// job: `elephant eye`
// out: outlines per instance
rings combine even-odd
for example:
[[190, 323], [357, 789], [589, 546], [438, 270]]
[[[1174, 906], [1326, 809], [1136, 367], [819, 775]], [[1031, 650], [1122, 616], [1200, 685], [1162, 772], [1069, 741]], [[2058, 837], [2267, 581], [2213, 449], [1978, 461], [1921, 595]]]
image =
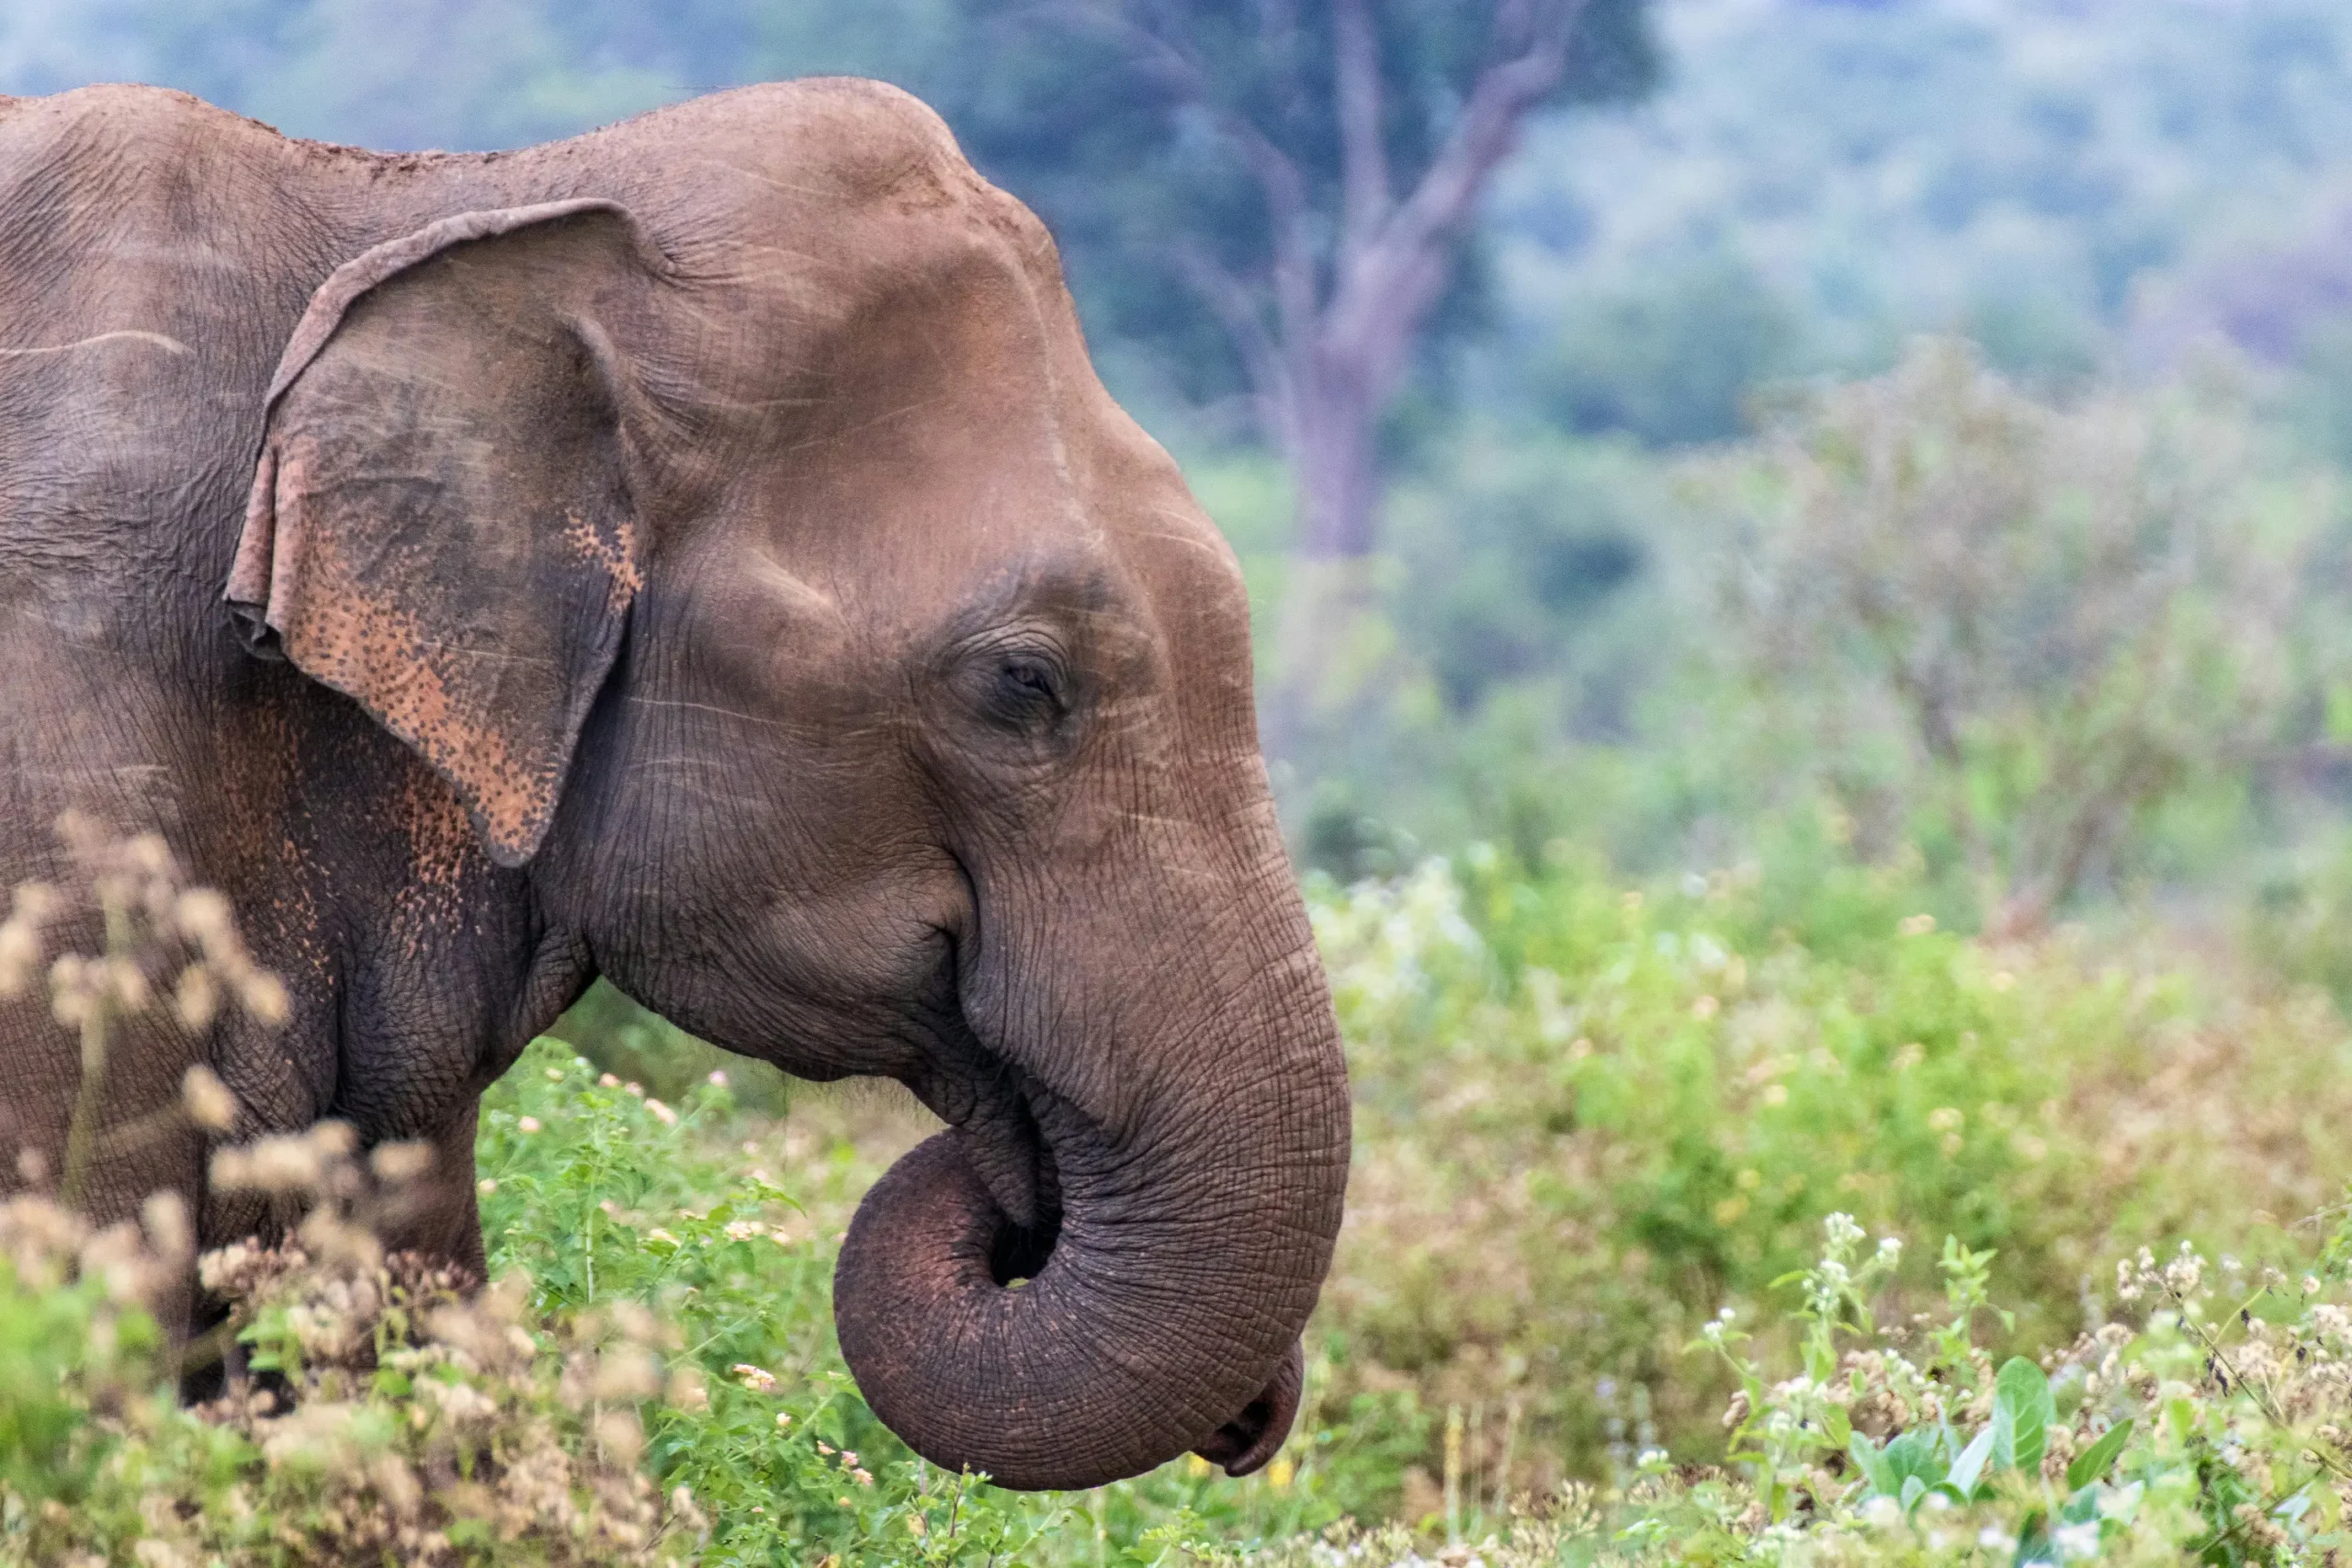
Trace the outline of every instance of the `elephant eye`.
[[1064, 674], [1054, 663], [1040, 656], [1010, 653], [998, 658], [986, 704], [989, 717], [1005, 728], [1026, 733], [1039, 733], [1054, 728], [1069, 712]]

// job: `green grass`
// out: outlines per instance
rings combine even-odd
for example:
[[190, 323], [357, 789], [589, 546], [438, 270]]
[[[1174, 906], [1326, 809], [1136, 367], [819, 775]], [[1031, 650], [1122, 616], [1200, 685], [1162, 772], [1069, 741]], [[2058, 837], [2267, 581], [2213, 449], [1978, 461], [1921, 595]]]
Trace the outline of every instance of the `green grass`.
[[492, 1269], [527, 1272], [539, 1312], [560, 1319], [616, 1300], [646, 1303], [681, 1337], [680, 1363], [706, 1391], [697, 1403], [662, 1404], [649, 1423], [648, 1461], [663, 1489], [683, 1483], [715, 1521], [706, 1564], [838, 1561], [839, 1564], [1159, 1562], [1183, 1541], [1276, 1538], [1332, 1522], [1357, 1469], [1392, 1471], [1396, 1460], [1342, 1421], [1308, 1431], [1266, 1476], [1234, 1484], [1192, 1461], [1082, 1496], [1022, 1495], [943, 1473], [914, 1458], [868, 1414], [841, 1362], [831, 1332], [829, 1283], [843, 1201], [875, 1161], [846, 1143], [806, 1151], [801, 1169], [826, 1201], [805, 1208], [759, 1166], [761, 1144], [740, 1135], [762, 1128], [737, 1116], [726, 1088], [695, 1090], [675, 1111], [599, 1075], [566, 1046], [542, 1041], [490, 1096], [478, 1154]]

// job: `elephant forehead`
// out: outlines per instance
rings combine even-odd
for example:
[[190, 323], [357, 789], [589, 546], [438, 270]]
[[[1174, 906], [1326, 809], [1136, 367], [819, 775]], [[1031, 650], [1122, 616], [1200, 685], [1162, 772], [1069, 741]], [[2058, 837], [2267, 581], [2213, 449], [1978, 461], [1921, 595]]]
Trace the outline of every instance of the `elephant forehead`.
[[683, 453], [723, 495], [720, 553], [749, 566], [733, 597], [775, 601], [762, 615], [805, 634], [825, 621], [848, 624], [868, 645], [906, 648], [981, 604], [1016, 605], [1015, 586], [1046, 579], [1102, 578], [1115, 587], [1097, 615], [1189, 646], [1188, 666], [1248, 682], [1247, 599], [1231, 551], [1190, 495], [1173, 462], [1111, 399], [1093, 372], [1048, 233], [1025, 208], [971, 171], [934, 115], [906, 96], [862, 83], [727, 95], [699, 110], [697, 181], [639, 204], [681, 265], [672, 334], [649, 357], [682, 349], [690, 361], [671, 375], [680, 400], [692, 405]]
[[1000, 247], [940, 234], [931, 219], [892, 221], [891, 243], [859, 244], [852, 235], [817, 263], [755, 250], [741, 273], [680, 290], [676, 323], [649, 322], [669, 341], [650, 345], [656, 360], [683, 346], [690, 362], [676, 372], [677, 398], [697, 421], [797, 463], [821, 462], [829, 448], [847, 446], [869, 469], [886, 454], [918, 461], [959, 455], [969, 470], [987, 454], [1056, 448], [1065, 401], [1057, 338], [1076, 330]]
[[934, 111], [903, 90], [876, 81], [832, 78], [759, 85], [711, 94], [639, 117], [588, 139], [619, 153], [621, 163], [650, 154], [648, 191], [677, 206], [761, 206], [783, 215], [786, 230], [811, 245], [822, 243], [807, 226], [811, 218], [876, 205], [906, 209], [952, 205], [985, 184], [964, 159], [948, 127]]

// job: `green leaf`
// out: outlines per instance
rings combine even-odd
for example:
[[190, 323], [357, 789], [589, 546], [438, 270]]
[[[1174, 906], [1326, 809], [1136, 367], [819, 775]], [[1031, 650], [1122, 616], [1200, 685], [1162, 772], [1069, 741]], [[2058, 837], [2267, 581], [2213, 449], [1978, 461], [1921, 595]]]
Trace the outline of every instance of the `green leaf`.
[[1916, 1479], [1924, 1487], [1942, 1480], [1939, 1440], [1932, 1429], [1921, 1430], [1914, 1429], [1890, 1440], [1883, 1450], [1883, 1461], [1898, 1482]]
[[2054, 1401], [2045, 1375], [2038, 1366], [2024, 1358], [2013, 1358], [2001, 1368], [1996, 1377], [1993, 1428], [1996, 1434], [1993, 1457], [1996, 1463], [2029, 1473], [2039, 1469], [2045, 1447], [2047, 1429], [2055, 1418]]
[[2069, 1489], [2078, 1489], [2103, 1479], [2132, 1434], [2134, 1419], [2127, 1417], [2111, 1427], [2073, 1461], [2066, 1472]]
[[1955, 1460], [1946, 1478], [1947, 1483], [1964, 1499], [1973, 1495], [1993, 1450], [1996, 1432], [1990, 1424]]
[[2029, 1515], [2018, 1531], [2017, 1547], [2012, 1560], [2013, 1568], [2025, 1568], [2029, 1565], [2055, 1563], [2058, 1559], [2043, 1511], [2036, 1510]]
[[1852, 1438], [1848, 1450], [1857, 1467], [1867, 1480], [1872, 1494], [1893, 1496], [1898, 1492], [1899, 1483], [1883, 1451], [1865, 1436], [1856, 1434]]
[[1846, 1446], [1853, 1435], [1849, 1415], [1844, 1406], [1832, 1404], [1826, 1407], [1823, 1418], [1830, 1441], [1835, 1446]]

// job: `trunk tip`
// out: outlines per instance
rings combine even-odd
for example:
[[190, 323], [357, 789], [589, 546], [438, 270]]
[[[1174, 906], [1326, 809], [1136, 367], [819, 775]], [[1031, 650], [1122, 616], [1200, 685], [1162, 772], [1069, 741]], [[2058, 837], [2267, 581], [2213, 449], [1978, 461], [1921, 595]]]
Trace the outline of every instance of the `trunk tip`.
[[1265, 1389], [1193, 1451], [1205, 1460], [1222, 1465], [1228, 1476], [1238, 1478], [1250, 1474], [1267, 1464], [1282, 1448], [1295, 1419], [1301, 1401], [1304, 1382], [1303, 1345], [1295, 1339]]

